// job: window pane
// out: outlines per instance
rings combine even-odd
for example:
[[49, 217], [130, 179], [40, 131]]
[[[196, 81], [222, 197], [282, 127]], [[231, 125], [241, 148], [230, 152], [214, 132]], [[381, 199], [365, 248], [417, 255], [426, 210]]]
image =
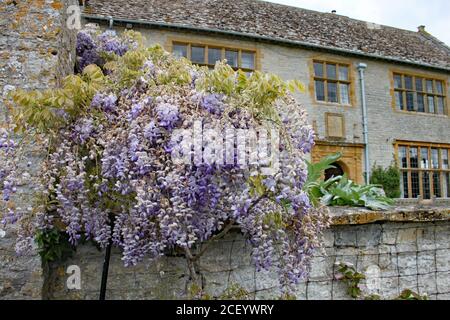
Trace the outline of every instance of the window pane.
[[201, 63], [201, 64], [205, 63], [205, 47], [191, 46], [191, 61], [194, 63]]
[[422, 94], [417, 94], [417, 98], [418, 110], [416, 111], [421, 112], [425, 112], [425, 106], [424, 95]]
[[403, 193], [403, 197], [405, 198], [409, 198], [408, 180], [408, 174], [407, 172], [403, 172], [402, 177], [403, 178], [401, 182], [402, 182], [403, 188], [402, 187]]
[[327, 85], [328, 93], [328, 101], [331, 102], [338, 102], [337, 95], [337, 83], [330, 82], [329, 81]]
[[238, 66], [238, 52], [236, 51], [226, 50], [225, 53], [225, 59], [226, 59], [228, 64], [234, 68], [237, 68]]
[[428, 109], [429, 113], [435, 113], [434, 98], [433, 96], [428, 96]]
[[419, 168], [418, 163], [418, 148], [414, 147], [411, 147], [409, 148], [410, 152], [410, 168]]
[[437, 100], [437, 113], [443, 115], [444, 113], [444, 101], [443, 97], [438, 97], [436, 98]]
[[327, 70], [327, 79], [337, 79], [336, 65], [334, 64], [326, 64]]
[[340, 103], [343, 104], [350, 104], [349, 91], [349, 85], [347, 84], [340, 84]]
[[439, 169], [439, 154], [438, 149], [433, 148], [432, 150], [431, 148], [431, 152], [432, 168], [435, 169]]
[[433, 175], [433, 186], [434, 194], [437, 198], [441, 198], [442, 196], [441, 190], [440, 177], [440, 173], [436, 172], [434, 172]]
[[315, 75], [316, 77], [320, 77], [323, 78], [324, 76], [323, 63], [318, 62], [314, 62], [314, 69]]
[[433, 81], [431, 80], [427, 80], [426, 82], [427, 88], [427, 92], [429, 93], [433, 93]]
[[394, 75], [394, 84], [395, 88], [401, 88], [403, 87], [402, 83], [402, 79], [401, 75]]
[[221, 54], [222, 50], [218, 48], [208, 48], [208, 64], [213, 65], [218, 61], [221, 61], [222, 59], [222, 58]]
[[405, 81], [405, 88], [409, 90], [413, 90], [413, 81], [412, 77], [408, 76], [406, 76], [404, 77]]
[[437, 93], [443, 95], [443, 86], [442, 81], [436, 81], [436, 87]]
[[348, 81], [349, 79], [348, 67], [346, 66], [339, 66], [339, 80], [343, 80]]
[[315, 80], [316, 95], [316, 99], [319, 101], [325, 101], [324, 83], [325, 82], [317, 80], [316, 82]]
[[426, 148], [421, 148], [421, 168], [424, 169], [429, 169], [430, 167], [429, 157], [428, 150], [430, 149]]
[[403, 96], [402, 92], [398, 91], [396, 91], [395, 94], [396, 101], [396, 105], [399, 110], [404, 110], [404, 107]]
[[449, 199], [450, 197], [450, 173], [444, 173], [445, 177], [447, 194], [446, 192], [446, 195]]
[[255, 69], [255, 57], [253, 52], [248, 52], [242, 51], [241, 54], [241, 66], [242, 68], [251, 69]]
[[442, 164], [442, 168], [445, 169], [449, 169], [449, 164], [448, 149], [441, 149]]
[[419, 178], [419, 172], [411, 172], [411, 184], [412, 198], [416, 198], [420, 195]]
[[407, 151], [406, 147], [402, 146], [400, 147], [399, 148], [399, 158], [401, 165], [402, 168], [407, 168]]
[[173, 55], [178, 58], [184, 57], [187, 58], [187, 45], [178, 44], [174, 44], [173, 47]]
[[422, 177], [423, 195], [424, 199], [431, 199], [431, 195], [430, 190], [431, 190], [430, 185], [430, 173], [428, 172], [424, 172], [422, 173]]
[[423, 79], [421, 78], [416, 78], [416, 91], [423, 91]]
[[407, 110], [410, 111], [414, 111], [414, 93], [412, 92], [406, 92], [406, 100]]

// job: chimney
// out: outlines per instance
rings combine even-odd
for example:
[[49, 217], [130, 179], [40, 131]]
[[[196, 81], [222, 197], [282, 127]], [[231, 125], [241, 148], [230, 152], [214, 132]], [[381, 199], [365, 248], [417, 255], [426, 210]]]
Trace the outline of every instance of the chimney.
[[420, 25], [419, 27], [418, 25], [418, 32], [426, 32], [425, 27], [424, 25]]

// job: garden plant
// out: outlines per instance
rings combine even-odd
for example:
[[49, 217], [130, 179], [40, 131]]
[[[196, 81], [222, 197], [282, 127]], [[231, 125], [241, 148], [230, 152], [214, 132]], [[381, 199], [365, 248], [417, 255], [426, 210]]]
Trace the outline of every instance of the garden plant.
[[[174, 57], [159, 46], [146, 47], [141, 34], [131, 31], [118, 35], [113, 32], [88, 28], [79, 32], [77, 39], [77, 73], [66, 78], [60, 88], [41, 91], [12, 91], [7, 122], [1, 129], [0, 150], [1, 223], [16, 224], [18, 228], [17, 252], [24, 253], [36, 240], [49, 259], [60, 257], [63, 252], [51, 249], [53, 245], [68, 241], [71, 247], [90, 240], [103, 249], [111, 243], [121, 249], [125, 266], [135, 265], [145, 258], [155, 259], [176, 249], [185, 255], [192, 279], [197, 280], [196, 262], [212, 242], [234, 228], [239, 228], [252, 247], [252, 259], [258, 270], [278, 269], [280, 283], [286, 292], [306, 275], [312, 253], [321, 245], [320, 234], [329, 224], [327, 210], [311, 201], [304, 187], [308, 173], [305, 159], [314, 144], [312, 127], [308, 125], [304, 109], [293, 97], [292, 92], [304, 89], [297, 81], [283, 81], [277, 76], [256, 71], [250, 75], [234, 70], [224, 62], [217, 63], [213, 70], [191, 64], [187, 59]], [[270, 133], [267, 138], [277, 143], [266, 166], [274, 168], [269, 174], [256, 162], [245, 163], [234, 157], [225, 164], [219, 161], [223, 145], [217, 136], [203, 134], [200, 141], [178, 134], [189, 132], [200, 122], [200, 130], [219, 129], [231, 143], [233, 150], [252, 143], [239, 138], [239, 132], [257, 131], [256, 137], [262, 138], [262, 127]], [[43, 161], [30, 163], [27, 156], [29, 145], [40, 146]], [[21, 191], [25, 186], [35, 194], [33, 203], [20, 204]], [[259, 155], [246, 152], [246, 158], [259, 159]], [[178, 161], [195, 158], [199, 154], [199, 161]]]

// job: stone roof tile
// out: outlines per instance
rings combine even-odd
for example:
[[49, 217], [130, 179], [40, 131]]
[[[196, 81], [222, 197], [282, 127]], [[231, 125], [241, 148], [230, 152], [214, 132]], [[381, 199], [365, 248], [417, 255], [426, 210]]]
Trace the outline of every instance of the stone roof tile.
[[370, 54], [384, 58], [401, 60], [408, 62], [430, 65], [439, 68], [450, 69], [450, 49], [444, 44], [424, 31], [414, 32], [357, 20], [336, 14], [319, 12], [257, 0], [113, 0], [89, 0], [87, 6], [84, 10], [84, 14], [88, 15], [146, 21], [147, 22], [171, 24], [197, 28], [237, 32], [250, 36], [260, 36], [272, 38], [276, 40], [287, 40], [323, 46], [333, 49], [349, 50], [357, 54]]

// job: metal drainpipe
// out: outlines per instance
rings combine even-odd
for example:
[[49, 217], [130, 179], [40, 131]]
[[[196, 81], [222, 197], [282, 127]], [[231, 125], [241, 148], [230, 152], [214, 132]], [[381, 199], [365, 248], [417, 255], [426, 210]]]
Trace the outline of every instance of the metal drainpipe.
[[366, 103], [365, 84], [364, 73], [368, 65], [364, 63], [359, 63], [357, 67], [359, 74], [360, 79], [361, 101], [362, 107], [363, 133], [365, 148], [365, 180], [366, 184], [370, 184], [370, 169], [369, 152], [368, 129], [367, 107]]
[[113, 29], [114, 21], [113, 17], [111, 16], [108, 17], [109, 21], [109, 29]]

